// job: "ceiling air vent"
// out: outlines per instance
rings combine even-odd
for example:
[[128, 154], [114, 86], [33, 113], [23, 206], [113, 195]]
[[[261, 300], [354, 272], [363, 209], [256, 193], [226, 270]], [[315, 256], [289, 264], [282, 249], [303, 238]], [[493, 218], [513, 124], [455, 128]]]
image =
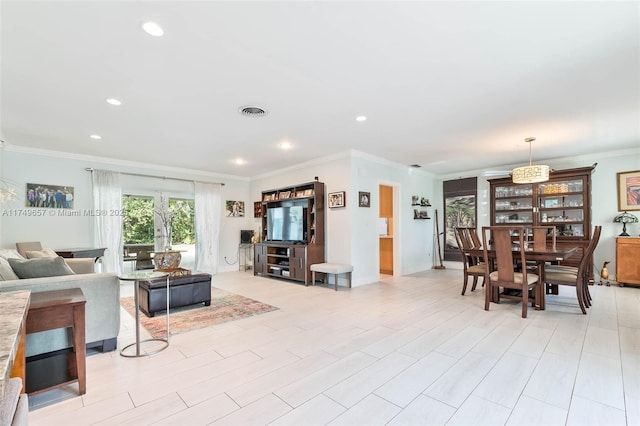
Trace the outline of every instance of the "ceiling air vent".
[[410, 166], [410, 167], [415, 168], [421, 168], [421, 165], [417, 164], [413, 164], [411, 165]]
[[239, 111], [243, 116], [252, 117], [261, 117], [267, 115], [267, 111], [264, 109], [259, 107], [253, 106], [244, 106], [239, 109]]

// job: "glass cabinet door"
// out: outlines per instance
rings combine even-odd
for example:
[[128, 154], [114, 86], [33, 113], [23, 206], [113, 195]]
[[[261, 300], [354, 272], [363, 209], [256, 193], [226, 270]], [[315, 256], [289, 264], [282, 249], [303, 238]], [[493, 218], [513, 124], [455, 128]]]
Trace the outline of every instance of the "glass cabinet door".
[[533, 222], [533, 209], [532, 200], [533, 187], [529, 185], [501, 185], [495, 187], [494, 198], [495, 196], [495, 212], [494, 223], [499, 224], [510, 224], [523, 223], [525, 224]]
[[539, 200], [539, 223], [546, 224], [557, 226], [557, 235], [569, 237], [583, 237], [585, 232], [584, 225], [585, 218], [584, 209], [584, 183], [582, 178], [575, 178], [547, 183], [539, 184], [538, 188]]

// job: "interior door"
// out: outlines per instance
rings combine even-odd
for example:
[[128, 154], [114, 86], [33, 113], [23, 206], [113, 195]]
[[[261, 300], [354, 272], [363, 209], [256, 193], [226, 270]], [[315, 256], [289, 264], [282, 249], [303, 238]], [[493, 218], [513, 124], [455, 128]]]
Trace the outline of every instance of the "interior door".
[[381, 229], [379, 237], [379, 253], [380, 273], [383, 274], [393, 275], [394, 271], [394, 252], [393, 248], [394, 244], [393, 231], [393, 186], [379, 185], [379, 216], [382, 224], [386, 224], [381, 228], [386, 228], [386, 234], [383, 234], [385, 229]]

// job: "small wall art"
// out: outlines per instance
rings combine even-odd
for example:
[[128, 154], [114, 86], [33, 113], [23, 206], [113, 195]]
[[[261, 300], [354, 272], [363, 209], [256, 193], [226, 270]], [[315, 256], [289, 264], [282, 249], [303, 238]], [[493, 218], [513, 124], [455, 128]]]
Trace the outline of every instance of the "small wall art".
[[618, 211], [631, 211], [640, 210], [640, 170], [635, 171], [623, 172], [617, 173], [618, 201]]
[[244, 217], [245, 213], [245, 207], [243, 201], [233, 201], [228, 200], [225, 202], [226, 212], [226, 217]]
[[69, 186], [63, 186], [43, 184], [39, 184], [27, 183], [26, 188], [26, 207], [35, 207], [54, 208], [73, 209], [74, 201], [74, 188]]
[[346, 195], [345, 191], [342, 191], [338, 192], [328, 193], [328, 200], [329, 208], [338, 208], [345, 207], [346, 203]]
[[359, 200], [359, 207], [364, 207], [369, 208], [370, 206], [371, 195], [370, 192], [359, 192], [358, 198]]

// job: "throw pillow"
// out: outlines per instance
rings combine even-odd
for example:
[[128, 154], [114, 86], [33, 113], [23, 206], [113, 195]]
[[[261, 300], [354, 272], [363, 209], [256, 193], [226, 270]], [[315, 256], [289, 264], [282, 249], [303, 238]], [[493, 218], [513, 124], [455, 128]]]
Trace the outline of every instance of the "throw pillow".
[[8, 260], [8, 259], [12, 258], [17, 259], [24, 259], [24, 257], [20, 255], [16, 249], [0, 249], [0, 257], [1, 257]]
[[5, 258], [0, 257], [0, 279], [4, 281], [9, 280], [15, 280], [19, 279], [11, 267], [8, 261], [9, 260], [3, 259]]
[[25, 251], [25, 255], [27, 259], [41, 258], [45, 258], [58, 257], [58, 255], [53, 249], [47, 248], [45, 248], [39, 251]]
[[19, 278], [23, 279], [28, 278], [35, 278], [56, 276], [69, 275], [74, 275], [75, 273], [71, 270], [62, 257], [56, 257], [54, 258], [18, 259], [9, 259], [9, 262], [13, 270]]

